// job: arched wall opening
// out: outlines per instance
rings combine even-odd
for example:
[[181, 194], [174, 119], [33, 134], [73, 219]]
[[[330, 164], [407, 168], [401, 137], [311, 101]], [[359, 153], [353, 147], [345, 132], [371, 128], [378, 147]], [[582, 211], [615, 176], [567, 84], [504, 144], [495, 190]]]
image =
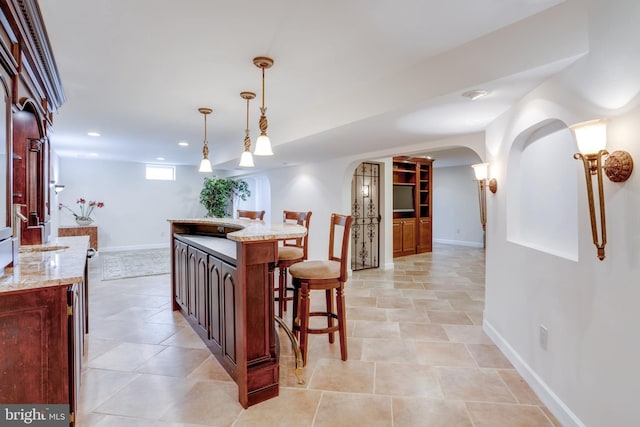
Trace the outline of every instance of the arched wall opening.
[[579, 239], [578, 232], [578, 199], [576, 166], [573, 157], [575, 150], [574, 139], [565, 123], [557, 119], [547, 119], [529, 127], [518, 135], [511, 146], [507, 168], [507, 241], [575, 261], [578, 260]]

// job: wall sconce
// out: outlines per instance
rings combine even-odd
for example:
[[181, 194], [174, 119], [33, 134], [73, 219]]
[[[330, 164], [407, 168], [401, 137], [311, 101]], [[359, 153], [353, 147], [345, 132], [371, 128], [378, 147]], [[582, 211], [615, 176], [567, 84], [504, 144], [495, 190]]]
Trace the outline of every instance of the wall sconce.
[[[603, 171], [612, 182], [625, 182], [631, 175], [633, 168], [633, 161], [629, 153], [625, 151], [615, 151], [609, 154], [606, 148], [606, 120], [600, 119], [578, 123], [569, 127], [575, 134], [579, 152], [574, 155], [574, 159], [583, 161], [588, 200], [593, 242], [597, 249], [597, 255], [600, 260], [605, 259], [606, 231], [606, 224], [603, 179]], [[597, 176], [600, 226], [600, 239], [598, 235], [594, 197], [593, 176]]]
[[495, 194], [497, 190], [497, 180], [493, 178], [487, 182], [488, 174], [488, 163], [481, 163], [472, 165], [474, 172], [476, 181], [478, 184], [478, 196], [480, 212], [480, 219], [483, 231], [483, 247], [486, 247], [486, 191], [487, 185], [491, 192]]

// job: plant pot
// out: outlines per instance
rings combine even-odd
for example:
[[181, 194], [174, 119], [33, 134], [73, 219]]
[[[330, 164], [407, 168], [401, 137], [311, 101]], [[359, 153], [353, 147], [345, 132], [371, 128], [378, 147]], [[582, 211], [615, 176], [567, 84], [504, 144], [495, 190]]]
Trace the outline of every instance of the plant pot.
[[78, 225], [81, 226], [87, 226], [89, 225], [94, 221], [90, 218], [76, 218], [75, 220]]

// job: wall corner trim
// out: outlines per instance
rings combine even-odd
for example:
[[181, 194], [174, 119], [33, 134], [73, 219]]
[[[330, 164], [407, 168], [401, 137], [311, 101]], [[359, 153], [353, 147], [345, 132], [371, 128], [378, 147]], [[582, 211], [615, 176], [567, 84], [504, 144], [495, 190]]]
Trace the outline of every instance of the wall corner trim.
[[503, 353], [541, 400], [564, 427], [587, 427], [532, 369], [497, 331], [486, 318], [483, 321], [483, 330]]

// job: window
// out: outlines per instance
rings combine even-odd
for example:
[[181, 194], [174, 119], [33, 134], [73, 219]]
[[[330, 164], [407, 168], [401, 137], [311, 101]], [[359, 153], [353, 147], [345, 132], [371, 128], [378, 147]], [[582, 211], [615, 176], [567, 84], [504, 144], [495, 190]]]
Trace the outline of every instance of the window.
[[146, 180], [158, 180], [175, 181], [175, 166], [157, 165], [146, 165]]

